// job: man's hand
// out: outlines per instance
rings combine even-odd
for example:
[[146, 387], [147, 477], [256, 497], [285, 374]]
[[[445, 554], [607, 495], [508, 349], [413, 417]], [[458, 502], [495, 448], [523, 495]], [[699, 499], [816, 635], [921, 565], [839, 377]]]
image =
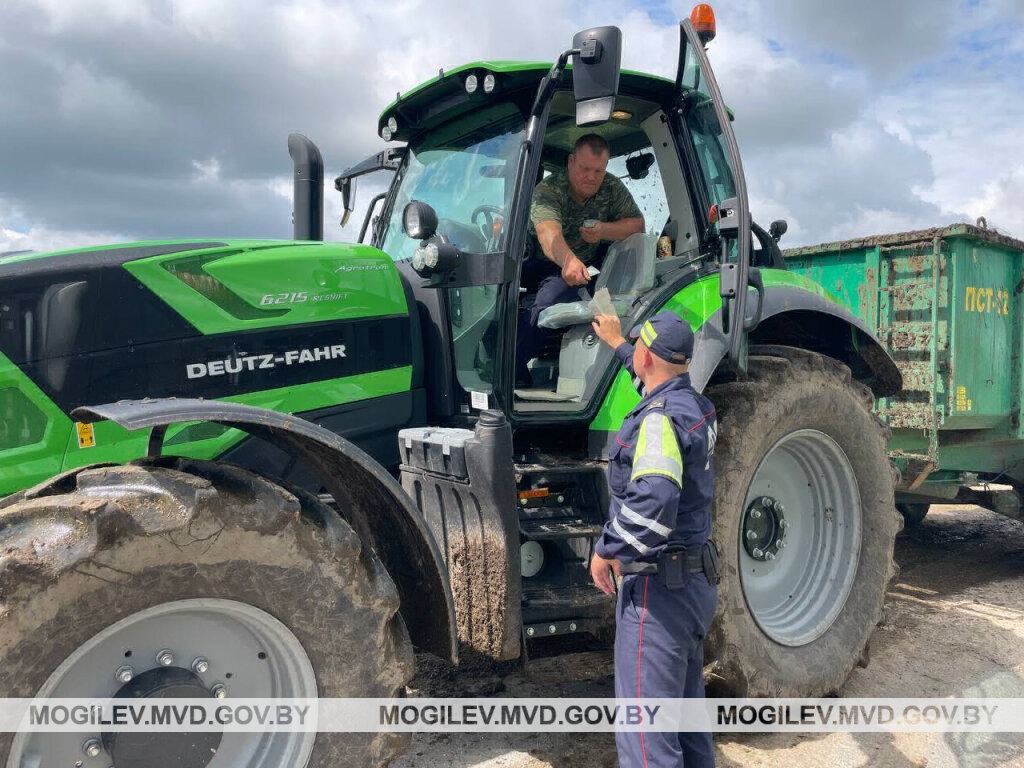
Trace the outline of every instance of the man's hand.
[[592, 325], [594, 331], [601, 340], [613, 349], [615, 349], [627, 340], [621, 334], [621, 321], [619, 317], [615, 315], [597, 314]]
[[604, 223], [598, 220], [593, 227], [580, 227], [579, 230], [582, 238], [589, 243], [597, 243], [604, 239]]
[[586, 266], [578, 257], [570, 253], [565, 258], [562, 268], [561, 275], [566, 284], [570, 286], [576, 286], [583, 285], [589, 282], [590, 276]]
[[594, 584], [605, 594], [612, 594], [615, 588], [611, 577], [612, 571], [617, 579], [621, 576], [621, 565], [619, 561], [615, 559], [605, 559], [596, 554], [592, 555], [590, 566], [590, 571]]

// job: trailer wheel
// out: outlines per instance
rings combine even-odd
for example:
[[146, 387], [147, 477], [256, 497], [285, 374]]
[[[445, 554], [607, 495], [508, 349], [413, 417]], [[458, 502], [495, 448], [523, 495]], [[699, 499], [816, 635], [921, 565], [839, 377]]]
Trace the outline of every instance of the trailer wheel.
[[866, 657], [867, 643], [881, 616], [886, 587], [894, 574], [892, 553], [899, 522], [894, 506], [893, 475], [886, 455], [887, 428], [870, 412], [871, 392], [851, 378], [849, 368], [833, 359], [798, 349], [772, 346], [751, 348], [748, 379], [710, 387], [706, 393], [718, 411], [719, 434], [715, 452], [714, 532], [724, 563], [717, 614], [707, 640], [708, 659], [714, 660], [712, 687], [725, 695], [817, 696], [837, 690], [857, 663]]
[[917, 526], [922, 522], [929, 511], [931, 505], [923, 503], [901, 503], [896, 505], [897, 509], [902, 516], [905, 527], [909, 528]]
[[[0, 528], [4, 543], [0, 581], [0, 688], [8, 697], [217, 696], [256, 698], [381, 697], [397, 696], [413, 672], [413, 655], [394, 584], [373, 552], [364, 547], [348, 524], [310, 494], [287, 489], [249, 471], [225, 464], [168, 458], [73, 472], [0, 502]], [[408, 744], [406, 736], [377, 733], [102, 733], [86, 730], [80, 733], [0, 733], [0, 754], [8, 754], [7, 768], [37, 765], [200, 766], [374, 766], [388, 763]]]

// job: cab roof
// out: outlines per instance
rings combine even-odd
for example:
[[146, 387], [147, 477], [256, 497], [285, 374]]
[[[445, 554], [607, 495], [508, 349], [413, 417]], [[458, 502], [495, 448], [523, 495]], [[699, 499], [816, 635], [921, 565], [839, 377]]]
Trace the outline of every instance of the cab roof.
[[[393, 134], [393, 140], [407, 141], [422, 130], [485, 105], [492, 99], [513, 94], [533, 96], [540, 81], [551, 70], [552, 62], [494, 61], [475, 61], [447, 71], [441, 70], [437, 77], [422, 83], [396, 98], [381, 114], [378, 123], [378, 135], [392, 116], [399, 128]], [[644, 99], [661, 103], [673, 98], [675, 86], [673, 81], [656, 75], [623, 69], [620, 74], [619, 96]], [[482, 86], [483, 76], [493, 73], [496, 82], [493, 94], [484, 94]], [[465, 79], [471, 74], [476, 74], [480, 85], [472, 95], [465, 91]], [[570, 62], [559, 83], [559, 88], [572, 88], [572, 66]]]

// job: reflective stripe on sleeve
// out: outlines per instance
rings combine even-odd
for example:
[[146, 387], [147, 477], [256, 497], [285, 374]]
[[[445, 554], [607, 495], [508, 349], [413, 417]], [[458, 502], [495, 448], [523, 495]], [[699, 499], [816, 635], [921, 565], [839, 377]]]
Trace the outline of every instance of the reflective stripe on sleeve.
[[647, 554], [651, 549], [643, 543], [624, 528], [617, 518], [613, 518], [612, 522], [612, 526], [615, 531], [622, 539], [626, 543], [634, 548], [641, 554]]
[[619, 510], [619, 514], [636, 525], [644, 527], [653, 532], [661, 536], [666, 537], [672, 533], [672, 529], [654, 520], [644, 517], [623, 504]]
[[670, 419], [659, 411], [651, 411], [644, 417], [636, 443], [636, 449], [630, 482], [641, 476], [648, 475], [658, 475], [670, 478], [682, 489], [682, 460], [676, 435]]

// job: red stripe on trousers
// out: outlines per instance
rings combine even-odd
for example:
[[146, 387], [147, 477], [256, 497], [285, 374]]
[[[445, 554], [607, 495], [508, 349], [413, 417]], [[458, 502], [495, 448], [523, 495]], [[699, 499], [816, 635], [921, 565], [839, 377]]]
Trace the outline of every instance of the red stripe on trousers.
[[[641, 698], [641, 670], [642, 654], [643, 626], [646, 613], [647, 594], [647, 590], [649, 575], [645, 575], [643, 598], [640, 626], [640, 631], [638, 647], [637, 680], [637, 699]], [[644, 763], [644, 767], [647, 768], [647, 758], [643, 730], [640, 734], [642, 752]]]

